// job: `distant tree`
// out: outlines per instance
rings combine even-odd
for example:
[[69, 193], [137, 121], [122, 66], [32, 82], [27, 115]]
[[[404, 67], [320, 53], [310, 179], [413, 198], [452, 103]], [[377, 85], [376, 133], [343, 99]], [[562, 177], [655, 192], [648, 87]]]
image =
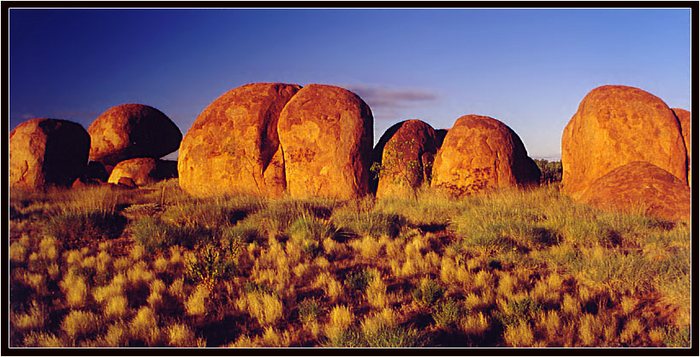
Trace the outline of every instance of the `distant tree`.
[[543, 159], [536, 159], [534, 160], [542, 173], [541, 178], [541, 183], [545, 184], [549, 184], [559, 182], [562, 180], [562, 165], [561, 161], [550, 161]]

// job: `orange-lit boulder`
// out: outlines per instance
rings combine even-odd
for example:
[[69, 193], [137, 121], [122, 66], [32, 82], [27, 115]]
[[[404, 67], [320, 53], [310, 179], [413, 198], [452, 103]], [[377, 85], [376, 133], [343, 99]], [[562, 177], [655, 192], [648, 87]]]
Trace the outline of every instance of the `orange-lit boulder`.
[[672, 111], [661, 99], [638, 88], [615, 85], [609, 85], [596, 88], [587, 94], [580, 104], [578, 109], [565, 128], [562, 139], [563, 192], [577, 199], [592, 182], [618, 167], [633, 161], [646, 161], [668, 171], [683, 182], [687, 182], [686, 152], [679, 123]]
[[90, 160], [101, 162], [106, 165], [113, 165], [121, 161], [132, 158], [143, 157], [159, 158], [176, 150], [180, 144], [182, 134], [178, 127], [162, 112], [150, 106], [138, 104], [122, 104], [110, 108], [95, 119], [88, 129], [92, 142], [90, 150]]
[[64, 120], [54, 119], [36, 118], [23, 122], [11, 131], [9, 142], [9, 155], [10, 187], [14, 189], [42, 189], [52, 186], [60, 186], [69, 187], [86, 170], [90, 145], [90, 138], [87, 132], [80, 124]]
[[662, 169], [647, 162], [637, 161], [616, 168], [605, 175], [593, 181], [581, 196], [580, 201], [603, 209], [623, 211], [643, 212], [656, 217], [669, 220], [689, 220], [690, 212], [690, 189], [685, 183], [673, 175]]
[[152, 158], [135, 158], [119, 162], [113, 169], [108, 179], [108, 183], [118, 184], [122, 178], [130, 178], [136, 186], [143, 186], [177, 176], [176, 166], [174, 165], [174, 161], [161, 160]]
[[279, 114], [286, 103], [301, 87], [297, 85], [276, 83], [256, 83], [245, 85], [228, 91], [213, 102], [201, 113], [185, 136], [180, 147], [178, 160], [179, 184], [188, 193], [199, 196], [204, 196], [234, 193], [243, 193], [276, 196], [284, 192], [285, 186], [284, 165], [280, 149], [277, 128]]
[[322, 197], [346, 199], [359, 197], [369, 193], [369, 169], [373, 140], [373, 118], [369, 106], [357, 95], [347, 90], [333, 86], [312, 84], [301, 89], [287, 104], [281, 112], [278, 125], [279, 140], [283, 151], [287, 190], [291, 197]]
[[527, 156], [527, 152], [522, 142], [516, 133], [503, 123], [490, 117], [475, 115], [467, 115], [459, 118], [448, 132], [441, 147], [437, 153], [433, 167], [431, 186], [444, 189], [456, 196], [461, 196], [487, 190], [515, 186], [524, 186], [539, 183], [540, 171], [531, 159]]
[[377, 198], [394, 196], [399, 197], [407, 197], [415, 194], [415, 190], [424, 185], [428, 185], [430, 181], [432, 166], [436, 152], [436, 132], [429, 124], [419, 120], [408, 120], [396, 124], [389, 128], [382, 136], [372, 152], [372, 166], [379, 169], [379, 178], [372, 181], [373, 190], [376, 189]]

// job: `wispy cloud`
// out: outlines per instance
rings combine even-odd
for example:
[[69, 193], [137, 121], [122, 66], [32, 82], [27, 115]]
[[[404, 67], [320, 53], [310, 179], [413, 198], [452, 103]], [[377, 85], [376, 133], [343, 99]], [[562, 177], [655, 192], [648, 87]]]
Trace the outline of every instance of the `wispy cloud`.
[[409, 108], [415, 105], [438, 100], [437, 94], [425, 90], [410, 88], [393, 88], [382, 86], [362, 84], [356, 84], [354, 85], [344, 85], [343, 87], [348, 89], [359, 95], [371, 108], [374, 114], [375, 120], [397, 120], [405, 112], [404, 108]]
[[416, 89], [406, 88], [397, 89], [380, 86], [366, 85], [350, 85], [345, 87], [362, 97], [371, 107], [396, 108], [405, 107], [420, 102], [433, 101], [437, 99], [436, 95], [428, 91]]

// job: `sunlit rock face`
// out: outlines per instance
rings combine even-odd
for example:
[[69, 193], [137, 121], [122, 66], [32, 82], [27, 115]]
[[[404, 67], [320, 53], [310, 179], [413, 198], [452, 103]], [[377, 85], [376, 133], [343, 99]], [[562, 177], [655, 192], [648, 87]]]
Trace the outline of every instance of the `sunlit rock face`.
[[686, 150], [681, 132], [681, 127], [672, 110], [659, 98], [638, 88], [615, 85], [607, 85], [595, 89], [588, 93], [580, 104], [578, 109], [565, 128], [562, 139], [563, 192], [575, 199], [579, 198], [592, 182], [618, 167], [634, 161], [646, 161], [670, 173], [683, 182], [687, 182]]
[[689, 220], [690, 214], [690, 189], [685, 183], [665, 170], [644, 161], [635, 161], [619, 167], [592, 182], [580, 197], [580, 201], [602, 209], [642, 213], [669, 220]]
[[435, 130], [428, 124], [420, 120], [413, 120], [403, 121], [392, 126], [383, 134], [373, 151], [372, 158], [373, 175], [372, 188], [376, 193], [376, 198], [393, 197], [409, 197], [414, 195], [421, 186], [429, 184], [431, 176], [433, 161], [437, 150]]
[[298, 198], [311, 197], [321, 197], [343, 199], [357, 198], [369, 193], [369, 170], [373, 139], [373, 117], [369, 106], [357, 95], [345, 89], [327, 85], [311, 84], [301, 89], [287, 104], [281, 112], [278, 124], [279, 139], [283, 154], [287, 189], [290, 196]]
[[90, 150], [90, 160], [100, 162], [109, 167], [114, 165], [121, 161], [133, 158], [144, 157], [160, 158], [177, 150], [182, 139], [182, 134], [178, 127], [162, 112], [150, 106], [139, 104], [122, 104], [108, 109], [94, 120], [88, 129], [92, 142]]
[[10, 159], [9, 165], [10, 177], [10, 186], [14, 189], [43, 189], [53, 186], [61, 186], [68, 187], [86, 170], [90, 145], [90, 137], [87, 132], [80, 124], [60, 119], [35, 118], [24, 122], [11, 131], [9, 143]]
[[229, 91], [212, 102], [198, 117], [182, 141], [179, 152], [178, 164], [179, 184], [186, 192], [198, 196], [207, 196], [224, 194], [241, 193], [269, 196], [278, 196], [284, 192], [286, 185], [283, 158], [277, 131], [279, 115], [285, 105], [301, 89], [298, 85], [278, 83], [256, 83], [244, 85]]
[[533, 160], [528, 157], [526, 149], [517, 134], [506, 125], [494, 118], [476, 115], [467, 115], [459, 118], [447, 133], [441, 146], [437, 153], [433, 167], [431, 186], [443, 189], [455, 196], [461, 196], [506, 187], [534, 185], [539, 182], [540, 172]]
[[162, 160], [151, 158], [135, 158], [122, 161], [115, 166], [108, 179], [108, 183], [118, 184], [120, 180], [125, 177], [130, 178], [136, 186], [143, 186], [155, 183], [165, 179], [172, 178], [177, 176], [176, 164], [174, 161]]

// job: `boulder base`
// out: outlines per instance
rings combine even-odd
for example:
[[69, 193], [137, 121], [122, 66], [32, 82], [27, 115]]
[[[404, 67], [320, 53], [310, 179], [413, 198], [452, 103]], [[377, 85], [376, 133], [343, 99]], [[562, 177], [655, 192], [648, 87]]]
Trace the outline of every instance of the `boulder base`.
[[647, 162], [638, 161], [626, 164], [613, 170], [593, 182], [590, 186], [581, 196], [580, 201], [602, 209], [628, 211], [637, 211], [641, 209], [647, 214], [669, 220], [689, 220], [690, 214], [690, 188], [678, 178], [664, 170]]

